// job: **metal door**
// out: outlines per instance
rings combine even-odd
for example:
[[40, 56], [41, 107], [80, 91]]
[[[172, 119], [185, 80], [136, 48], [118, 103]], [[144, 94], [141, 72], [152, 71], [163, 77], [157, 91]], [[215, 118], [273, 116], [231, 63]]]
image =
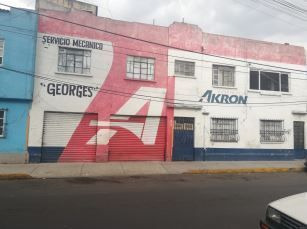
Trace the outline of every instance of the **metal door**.
[[304, 158], [305, 141], [304, 138], [305, 138], [304, 133], [304, 122], [302, 121], [294, 121], [294, 147], [295, 153], [296, 158]]
[[175, 117], [174, 122], [174, 133], [173, 154], [173, 160], [176, 161], [190, 161], [194, 160], [194, 118], [180, 117]]
[[96, 138], [97, 126], [90, 124], [93, 120], [97, 122], [97, 114], [69, 113], [45, 112], [44, 118], [42, 150], [41, 162], [94, 162], [96, 158]]
[[110, 133], [112, 136], [109, 142], [109, 161], [160, 161], [165, 160], [166, 134], [166, 119], [163, 117], [152, 117], [130, 116], [112, 116], [110, 120]]

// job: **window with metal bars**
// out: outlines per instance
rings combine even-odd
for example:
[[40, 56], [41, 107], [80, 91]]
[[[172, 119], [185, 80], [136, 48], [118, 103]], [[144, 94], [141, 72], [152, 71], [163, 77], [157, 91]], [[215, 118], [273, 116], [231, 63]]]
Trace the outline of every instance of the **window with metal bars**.
[[126, 76], [128, 79], [145, 80], [154, 80], [154, 68], [155, 60], [152, 58], [143, 57], [133, 56], [127, 56], [127, 71]]
[[211, 127], [210, 131], [211, 137], [211, 141], [220, 142], [237, 142], [238, 140], [238, 119], [228, 118], [211, 118]]
[[4, 64], [3, 63], [4, 49], [4, 40], [0, 40], [0, 65]]
[[63, 72], [81, 74], [90, 74], [91, 62], [91, 52], [90, 50], [86, 50], [69, 48], [59, 47], [58, 64], [58, 70], [59, 72]]
[[5, 117], [6, 113], [5, 115], [5, 110], [1, 110], [0, 108], [0, 137], [4, 137], [5, 127]]
[[180, 60], [175, 60], [175, 75], [183, 76], [192, 77], [195, 75], [195, 63], [193, 62], [184, 61]]
[[262, 143], [269, 142], [284, 142], [285, 140], [284, 120], [260, 120], [260, 142], [264, 142]]
[[215, 65], [214, 64], [212, 69], [213, 71], [213, 75], [212, 82], [213, 86], [220, 86], [231, 87], [235, 87], [235, 67], [227, 66]]

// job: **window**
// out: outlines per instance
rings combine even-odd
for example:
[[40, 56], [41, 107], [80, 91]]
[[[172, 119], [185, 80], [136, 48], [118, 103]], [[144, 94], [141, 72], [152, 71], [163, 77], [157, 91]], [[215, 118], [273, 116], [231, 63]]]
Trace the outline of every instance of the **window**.
[[0, 137], [4, 137], [5, 125], [5, 110], [0, 110]]
[[131, 56], [127, 56], [127, 77], [128, 79], [147, 80], [154, 80], [154, 64], [155, 60], [152, 58], [141, 57]]
[[4, 64], [3, 63], [4, 49], [4, 40], [0, 40], [0, 65]]
[[58, 64], [58, 71], [61, 72], [73, 73], [82, 74], [90, 74], [91, 58], [91, 51], [89, 50], [66, 48], [60, 47], [59, 49]]
[[213, 86], [220, 86], [231, 87], [235, 87], [235, 68], [233, 67], [227, 66], [213, 65]]
[[282, 120], [260, 120], [260, 142], [284, 142], [285, 140], [285, 135], [284, 124]]
[[238, 140], [238, 120], [236, 119], [222, 118], [212, 118], [211, 121], [211, 128], [210, 132], [211, 136], [211, 141], [222, 142], [237, 142]]
[[175, 75], [186, 76], [187, 76], [191, 77], [195, 75], [195, 63], [193, 62], [183, 61], [179, 60], [175, 60]]
[[288, 73], [274, 72], [255, 70], [251, 70], [250, 73], [250, 89], [256, 90], [277, 91], [285, 92], [289, 92], [289, 86]]

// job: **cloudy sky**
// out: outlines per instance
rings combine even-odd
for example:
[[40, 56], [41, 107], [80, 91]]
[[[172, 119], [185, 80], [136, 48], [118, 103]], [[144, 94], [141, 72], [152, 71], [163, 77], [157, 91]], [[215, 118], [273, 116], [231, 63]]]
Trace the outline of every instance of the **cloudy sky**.
[[[307, 0], [286, 0], [296, 6], [300, 7], [301, 14], [288, 8], [282, 7], [274, 4], [273, 0], [83, 0], [86, 2], [93, 3], [99, 6], [99, 15], [121, 20], [142, 22], [151, 24], [154, 20], [156, 25], [160, 25], [167, 26], [174, 21], [182, 21], [183, 19], [187, 23], [197, 24], [204, 31], [212, 33], [242, 37], [282, 43], [288, 43], [307, 47]], [[34, 0], [0, 0], [0, 3], [29, 8], [34, 7]]]

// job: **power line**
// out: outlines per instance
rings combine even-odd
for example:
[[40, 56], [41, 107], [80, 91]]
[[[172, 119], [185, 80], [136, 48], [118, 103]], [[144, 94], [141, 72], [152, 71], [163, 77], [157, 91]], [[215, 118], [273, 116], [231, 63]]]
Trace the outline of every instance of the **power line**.
[[[20, 9], [6, 4], [0, 3], [0, 5], [1, 5], [14, 8], [21, 10], [41, 16], [56, 20], [75, 25], [82, 27], [91, 29], [99, 31], [113, 35], [123, 37], [128, 39], [132, 39], [138, 41], [167, 48], [179, 50], [203, 55], [208, 56], [225, 59], [250, 64], [254, 64], [263, 66], [276, 68], [276, 66], [267, 64], [262, 64], [254, 62], [243, 60], [228, 57], [215, 55], [213, 54], [208, 54], [201, 52], [194, 51], [182, 48], [180, 48], [152, 41], [150, 41], [126, 35], [113, 32], [107, 30], [101, 29], [86, 25], [75, 22], [70, 21], [52, 16], [43, 14], [33, 11], [24, 9]], [[282, 67], [277, 67], [284, 70], [287, 70], [297, 72], [307, 73], [307, 71], [288, 68]]]
[[[195, 106], [199, 105], [200, 101], [185, 100], [177, 99], [168, 99], [170, 98], [152, 96], [137, 94], [106, 89], [100, 89], [97, 87], [93, 89], [97, 91], [97, 92], [114, 95], [126, 97], [131, 98], [131, 96], [134, 98], [149, 101], [162, 102], [162, 103], [166, 102], [167, 104], [174, 105], [187, 105], [192, 107]], [[21, 71], [0, 66], [0, 68], [17, 73], [22, 74], [29, 75], [29, 76], [41, 79], [48, 81], [59, 83], [64, 83], [72, 85], [83, 86], [87, 86], [88, 88], [88, 85], [78, 84], [67, 81], [61, 80], [57, 80], [36, 74], [29, 73], [22, 71]], [[278, 105], [282, 106], [287, 105], [291, 105], [303, 104], [307, 103], [307, 99], [302, 101], [296, 101], [282, 102], [260, 103], [252, 103], [242, 104], [240, 107], [252, 105], [268, 105], [266, 106]], [[229, 104], [211, 104], [205, 103], [207, 107], [208, 106], [229, 106], [234, 107], [232, 106], [237, 106], [239, 105]], [[183, 102], [189, 102], [187, 103], [181, 103]], [[170, 101], [174, 101], [175, 102], [170, 102]], [[175, 101], [180, 101], [178, 102]]]

